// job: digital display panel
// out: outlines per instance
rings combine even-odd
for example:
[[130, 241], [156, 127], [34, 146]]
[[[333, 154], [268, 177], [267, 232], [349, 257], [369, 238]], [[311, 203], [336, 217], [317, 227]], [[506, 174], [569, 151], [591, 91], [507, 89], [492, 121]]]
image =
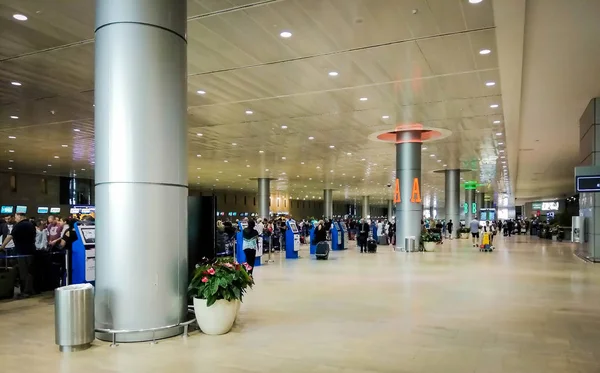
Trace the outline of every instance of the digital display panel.
[[17, 205], [16, 208], [16, 213], [21, 213], [25, 214], [27, 211], [27, 206], [21, 206]]
[[542, 206], [541, 210], [546, 211], [554, 211], [559, 210], [559, 202], [557, 201], [555, 202], [542, 202]]
[[291, 230], [292, 230], [293, 233], [298, 233], [298, 230], [295, 222], [291, 221], [289, 221], [289, 225]]
[[577, 192], [600, 192], [600, 176], [577, 176], [576, 179], [576, 188]]
[[95, 226], [93, 225], [89, 225], [87, 226], [79, 226], [79, 228], [81, 235], [82, 240], [84, 245], [95, 245]]
[[40, 214], [47, 214], [49, 212], [49, 208], [47, 207], [38, 207], [37, 209], [37, 213]]
[[1, 206], [0, 209], [0, 213], [3, 214], [12, 214], [14, 210], [14, 207], [12, 206]]
[[71, 208], [70, 209], [70, 214], [76, 214], [80, 213], [80, 209], [78, 208], [73, 208], [75, 207]]
[[60, 213], [61, 209], [60, 207], [53, 207], [50, 209], [50, 213], [54, 214], [59, 213]]

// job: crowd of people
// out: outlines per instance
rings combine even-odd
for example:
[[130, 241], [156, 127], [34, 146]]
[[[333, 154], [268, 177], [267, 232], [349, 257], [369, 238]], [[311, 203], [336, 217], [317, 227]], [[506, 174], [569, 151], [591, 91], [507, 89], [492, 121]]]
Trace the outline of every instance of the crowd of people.
[[[47, 254], [54, 253], [62, 254], [70, 253], [73, 243], [77, 238], [73, 228], [77, 219], [58, 217], [51, 215], [44, 219], [28, 219], [25, 214], [18, 213], [3, 217], [0, 221], [0, 227], [1, 243], [0, 247], [6, 267], [15, 264], [18, 269], [18, 273], [20, 292], [19, 297], [27, 297], [58, 286], [57, 281], [64, 276], [66, 255], [57, 255], [51, 256]], [[56, 267], [60, 273], [53, 275], [48, 273], [52, 262], [56, 262]]]

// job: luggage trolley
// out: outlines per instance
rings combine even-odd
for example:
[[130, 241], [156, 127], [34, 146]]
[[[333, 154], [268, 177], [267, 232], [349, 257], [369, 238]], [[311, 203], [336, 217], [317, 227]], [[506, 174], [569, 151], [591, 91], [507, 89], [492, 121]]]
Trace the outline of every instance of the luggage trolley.
[[492, 232], [483, 232], [482, 237], [482, 242], [480, 246], [480, 251], [487, 252], [492, 252], [494, 248], [492, 244], [491, 233]]

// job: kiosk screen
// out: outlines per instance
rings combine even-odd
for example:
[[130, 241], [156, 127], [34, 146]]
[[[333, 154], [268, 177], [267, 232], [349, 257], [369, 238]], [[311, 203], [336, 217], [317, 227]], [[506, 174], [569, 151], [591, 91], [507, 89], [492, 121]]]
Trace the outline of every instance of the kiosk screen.
[[95, 226], [91, 225], [92, 226], [78, 226], [81, 234], [82, 241], [85, 246], [90, 245], [95, 245]]
[[289, 223], [290, 229], [291, 229], [293, 233], [298, 233], [298, 230], [295, 222], [291, 221]]

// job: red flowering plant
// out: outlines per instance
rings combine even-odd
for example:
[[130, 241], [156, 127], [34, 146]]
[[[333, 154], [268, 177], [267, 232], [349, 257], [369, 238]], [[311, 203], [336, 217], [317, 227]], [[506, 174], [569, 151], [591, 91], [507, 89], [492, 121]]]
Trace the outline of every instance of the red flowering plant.
[[188, 287], [188, 295], [193, 298], [206, 299], [208, 308], [219, 299], [223, 299], [228, 301], [237, 300], [241, 301], [246, 291], [254, 285], [254, 281], [247, 271], [251, 268], [247, 263], [239, 264], [232, 258], [219, 258], [214, 261], [206, 262], [197, 265], [192, 279]]

